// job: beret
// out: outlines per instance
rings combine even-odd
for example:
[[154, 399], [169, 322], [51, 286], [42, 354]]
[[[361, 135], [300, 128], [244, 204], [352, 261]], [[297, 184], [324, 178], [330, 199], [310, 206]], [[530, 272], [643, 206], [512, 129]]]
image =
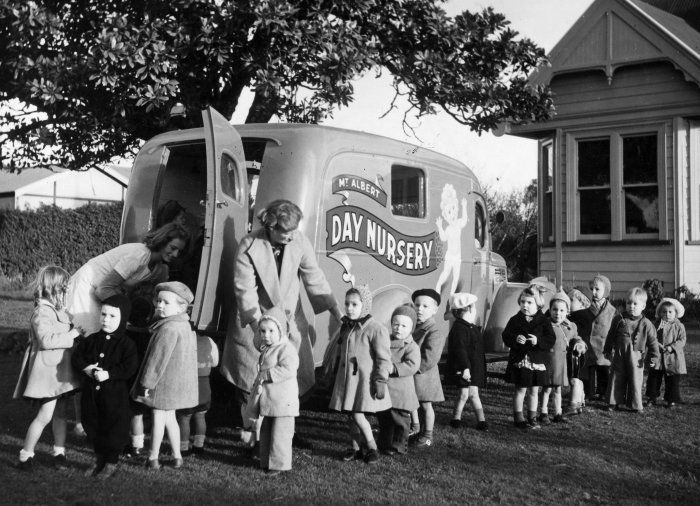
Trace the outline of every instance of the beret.
[[412, 301], [415, 302], [416, 298], [420, 296], [427, 296], [431, 298], [436, 301], [437, 305], [439, 306], [441, 302], [441, 297], [439, 293], [435, 290], [427, 288], [421, 289], [414, 291], [411, 297]]
[[192, 292], [184, 283], [177, 281], [171, 281], [167, 282], [160, 283], [155, 287], [156, 293], [163, 291], [168, 291], [174, 293], [179, 296], [186, 301], [187, 304], [191, 304], [194, 300], [194, 296]]
[[462, 309], [474, 304], [478, 300], [477, 296], [470, 293], [463, 292], [453, 294], [450, 299], [450, 309]]

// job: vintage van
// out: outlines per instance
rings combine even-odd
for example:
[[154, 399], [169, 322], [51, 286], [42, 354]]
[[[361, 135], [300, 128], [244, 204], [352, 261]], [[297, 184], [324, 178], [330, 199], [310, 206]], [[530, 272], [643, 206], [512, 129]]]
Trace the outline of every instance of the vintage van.
[[[487, 347], [492, 351], [503, 351], [500, 333], [507, 319], [518, 309], [514, 299], [520, 287], [507, 284], [505, 260], [491, 250], [486, 204], [477, 179], [464, 164], [438, 153], [385, 137], [315, 125], [283, 124], [254, 124], [233, 126], [213, 109], [203, 111], [204, 128], [167, 132], [147, 141], [136, 158], [125, 201], [121, 233], [122, 242], [136, 241], [153, 226], [157, 210], [168, 200], [176, 200], [194, 217], [201, 232], [197, 255], [199, 265], [191, 320], [198, 332], [222, 336], [236, 310], [232, 268], [239, 240], [259, 224], [253, 219], [259, 209], [275, 199], [288, 199], [299, 205], [305, 215], [300, 227], [314, 245], [319, 263], [340, 302], [350, 286], [368, 284], [374, 295], [373, 315], [387, 324], [392, 310], [418, 288], [436, 288], [445, 300], [457, 290], [478, 294], [478, 323], [487, 327]], [[302, 289], [302, 308], [308, 321], [316, 363], [320, 365], [328, 340], [329, 314], [314, 315]], [[437, 319], [448, 332], [448, 323], [442, 318], [443, 304]], [[494, 311], [494, 300], [501, 306]]]

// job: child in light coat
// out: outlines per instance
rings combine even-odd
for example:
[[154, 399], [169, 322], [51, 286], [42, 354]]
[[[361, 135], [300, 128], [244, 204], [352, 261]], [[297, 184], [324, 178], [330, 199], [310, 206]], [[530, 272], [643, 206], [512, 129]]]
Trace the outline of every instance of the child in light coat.
[[344, 461], [364, 459], [367, 464], [375, 464], [378, 460], [378, 453], [371, 426], [366, 416], [367, 413], [376, 413], [392, 408], [391, 399], [387, 389], [387, 381], [392, 368], [389, 336], [385, 327], [372, 318], [371, 313], [372, 296], [367, 286], [347, 290], [345, 298], [345, 310], [347, 315], [343, 317], [339, 337], [338, 355], [329, 359], [330, 364], [338, 364], [330, 405], [330, 409], [349, 414], [352, 447], [343, 456]]
[[646, 357], [653, 369], [658, 364], [659, 352], [656, 330], [653, 325], [643, 314], [647, 299], [647, 294], [645, 290], [639, 287], [634, 287], [627, 292], [626, 301], [626, 310], [620, 315], [616, 316], [611, 325], [610, 331], [606, 340], [604, 350], [605, 355], [611, 362], [611, 373], [607, 396], [608, 410], [621, 409], [625, 404], [634, 412], [641, 413], [643, 410], [642, 395], [643, 370]]
[[687, 374], [686, 363], [684, 352], [686, 341], [686, 333], [684, 325], [678, 320], [684, 316], [685, 308], [678, 300], [671, 298], [663, 298], [656, 308], [657, 330], [659, 349], [661, 356], [656, 368], [650, 369], [647, 384], [647, 390], [648, 404], [655, 405], [660, 393], [662, 380], [665, 381], [665, 388], [664, 399], [667, 403], [667, 407], [672, 407], [683, 402], [680, 395], [680, 376]]
[[18, 382], [13, 397], [29, 399], [39, 404], [39, 410], [29, 427], [19, 457], [19, 468], [28, 471], [32, 470], [35, 447], [45, 427], [51, 422], [54, 436], [53, 459], [55, 468], [65, 468], [67, 464], [65, 454], [66, 424], [66, 416], [65, 412], [69, 397], [78, 391], [79, 381], [71, 365], [72, 348], [76, 338], [80, 336], [80, 331], [72, 325], [69, 316], [64, 309], [67, 284], [70, 276], [64, 269], [56, 266], [46, 266], [39, 271], [34, 286], [35, 307], [30, 320], [29, 345], [25, 353]]
[[[567, 351], [567, 375], [570, 385], [569, 404], [564, 414], [566, 416], [572, 416], [581, 414], [585, 405], [585, 397], [584, 384], [582, 378], [585, 367], [587, 346], [581, 338], [581, 342], [572, 347], [570, 346]], [[590, 307], [590, 300], [579, 289], [573, 289], [568, 293], [571, 303], [570, 308], [569, 321], [574, 324], [571, 315], [579, 311]], [[577, 334], [581, 333], [577, 326]]]
[[478, 299], [475, 295], [468, 293], [454, 293], [450, 300], [450, 308], [455, 319], [448, 335], [448, 348], [446, 377], [454, 381], [460, 390], [460, 395], [456, 400], [450, 425], [454, 428], [462, 427], [462, 413], [467, 401], [471, 401], [477, 422], [476, 429], [484, 431], [488, 428], [479, 394], [479, 389], [484, 389], [486, 382], [486, 365], [484, 347], [481, 330], [474, 322], [476, 317], [476, 309], [475, 304]]
[[198, 405], [196, 336], [192, 330], [187, 313], [187, 307], [195, 298], [187, 286], [179, 281], [161, 283], [156, 286], [157, 299], [155, 313], [157, 320], [150, 328], [153, 334], [131, 396], [152, 408], [153, 420], [151, 438], [151, 447], [147, 465], [150, 469], [160, 469], [159, 451], [166, 430], [174, 459], [173, 467], [180, 468], [183, 464], [180, 448], [180, 432], [175, 413], [177, 409], [191, 408]]
[[413, 377], [417, 371], [420, 363], [420, 350], [410, 335], [416, 323], [416, 313], [412, 306], [407, 304], [398, 307], [393, 311], [391, 319], [391, 348], [392, 370], [389, 376], [388, 388], [392, 403], [392, 408], [378, 414], [380, 429], [380, 448], [383, 453], [390, 455], [407, 453], [408, 447], [408, 441], [411, 419], [411, 412], [417, 409], [419, 405]]

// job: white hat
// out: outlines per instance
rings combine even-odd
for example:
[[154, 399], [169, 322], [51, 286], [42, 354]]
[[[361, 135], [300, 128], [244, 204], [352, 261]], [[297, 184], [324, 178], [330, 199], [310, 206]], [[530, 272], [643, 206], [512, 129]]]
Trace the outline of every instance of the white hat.
[[454, 293], [450, 298], [450, 309], [462, 309], [474, 304], [478, 300], [477, 296], [470, 293], [463, 292], [461, 293]]
[[667, 303], [671, 303], [674, 307], [676, 311], [676, 317], [681, 319], [684, 315], [685, 311], [684, 307], [677, 299], [666, 297], [660, 301], [655, 310], [656, 318], [660, 320], [660, 311], [662, 304]]

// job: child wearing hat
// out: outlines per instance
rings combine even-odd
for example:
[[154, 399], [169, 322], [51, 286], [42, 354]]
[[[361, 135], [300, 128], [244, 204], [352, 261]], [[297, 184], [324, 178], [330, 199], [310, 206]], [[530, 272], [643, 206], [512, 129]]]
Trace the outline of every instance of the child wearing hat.
[[441, 301], [440, 294], [435, 290], [427, 288], [415, 291], [412, 295], [412, 300], [415, 306], [417, 315], [417, 322], [413, 335], [413, 339], [420, 348], [421, 358], [419, 369], [414, 378], [416, 391], [420, 405], [420, 411], [423, 415], [422, 429], [416, 442], [416, 446], [423, 447], [431, 447], [434, 438], [433, 434], [435, 415], [432, 404], [436, 402], [443, 402], [444, 398], [438, 366], [447, 337], [441, 333], [434, 319]]
[[288, 318], [283, 309], [278, 306], [265, 311], [259, 321], [258, 330], [254, 339], [254, 346], [260, 353], [258, 364], [258, 373], [252, 388], [250, 400], [247, 404], [245, 417], [250, 420], [262, 418], [259, 440], [261, 468], [270, 475], [275, 475], [292, 470], [292, 440], [294, 435], [295, 417], [299, 416], [299, 392], [297, 380], [297, 371], [299, 364], [298, 352], [289, 339], [289, 327]]
[[481, 329], [474, 324], [476, 316], [476, 296], [469, 293], [454, 293], [450, 300], [450, 308], [455, 319], [448, 335], [448, 349], [446, 378], [451, 379], [460, 389], [460, 394], [456, 401], [450, 426], [457, 428], [462, 426], [462, 414], [465, 404], [470, 400], [477, 420], [476, 430], [487, 430], [487, 425], [479, 395], [479, 389], [485, 387], [486, 379], [486, 365], [484, 348]]
[[411, 413], [418, 408], [419, 404], [415, 389], [413, 376], [417, 372], [420, 362], [420, 350], [412, 338], [411, 334], [416, 322], [416, 313], [411, 305], [407, 304], [398, 307], [393, 311], [391, 319], [391, 352], [392, 368], [388, 381], [388, 388], [393, 407], [378, 414], [380, 429], [380, 448], [383, 453], [390, 455], [397, 453], [405, 454], [407, 450], [411, 418]]
[[329, 363], [338, 365], [330, 405], [330, 409], [348, 414], [352, 447], [341, 457], [346, 462], [363, 459], [368, 465], [378, 462], [378, 449], [366, 414], [381, 412], [391, 408], [392, 404], [387, 388], [387, 381], [392, 368], [389, 336], [385, 327], [377, 322], [370, 314], [372, 299], [371, 293], [367, 285], [347, 290], [345, 297], [345, 311], [338, 337], [339, 343], [337, 355], [329, 359]]
[[[574, 346], [569, 346], [567, 349], [566, 361], [567, 359], [567, 377], [570, 383], [569, 402], [567, 409], [564, 414], [566, 416], [574, 416], [582, 413], [585, 405], [585, 399], [584, 384], [582, 380], [582, 374], [584, 370], [586, 362], [585, 356], [587, 349], [586, 343], [581, 339], [581, 342], [576, 342]], [[571, 302], [569, 309], [569, 314], [583, 309], [587, 309], [590, 305], [590, 301], [587, 296], [579, 290], [574, 288], [567, 294]], [[571, 325], [575, 325], [570, 316]]]
[[601, 399], [605, 397], [607, 391], [610, 372], [610, 362], [605, 356], [603, 352], [604, 345], [614, 317], [619, 314], [617, 310], [609, 300], [611, 285], [609, 278], [598, 273], [589, 283], [589, 288], [591, 292], [591, 302], [588, 308], [572, 312], [569, 320], [577, 325], [579, 334], [586, 344], [587, 350], [585, 357], [585, 366], [581, 373], [581, 378], [585, 383], [587, 397]]
[[162, 440], [166, 430], [174, 459], [173, 466], [179, 469], [183, 463], [180, 448], [180, 433], [175, 410], [195, 407], [198, 403], [198, 385], [196, 335], [192, 330], [187, 312], [188, 305], [192, 303], [194, 297], [190, 289], [181, 282], [174, 281], [157, 284], [156, 289], [155, 323], [151, 327], [152, 335], [132, 393], [133, 397], [152, 408], [152, 426], [150, 455], [146, 464], [150, 469], [160, 469], [159, 453]]
[[89, 440], [94, 448], [96, 459], [94, 466], [87, 471], [87, 476], [98, 476], [102, 479], [108, 478], [116, 472], [119, 456], [129, 439], [130, 414], [129, 403], [129, 381], [139, 366], [135, 343], [124, 333], [131, 309], [131, 305], [127, 296], [119, 294], [105, 299], [102, 304], [100, 320], [101, 330], [80, 341], [72, 357], [72, 363], [75, 369], [83, 374], [83, 382], [81, 402], [82, 421]]
[[655, 405], [661, 390], [661, 381], [665, 381], [664, 399], [667, 403], [667, 407], [672, 407], [683, 402], [680, 396], [680, 376], [687, 374], [686, 363], [684, 353], [684, 349], [686, 342], [686, 333], [684, 325], [678, 320], [684, 316], [685, 308], [679, 301], [673, 298], [663, 298], [656, 308], [657, 330], [657, 336], [661, 357], [656, 367], [650, 369], [647, 381], [647, 389], [648, 405]]
[[[559, 291], [551, 298], [549, 306], [549, 315], [555, 338], [555, 342], [546, 355], [545, 366], [547, 371], [548, 381], [547, 386], [542, 391], [541, 413], [537, 421], [543, 425], [548, 425], [552, 422], [557, 423], [566, 423], [567, 421], [563, 416], [561, 387], [569, 385], [567, 371], [567, 349], [576, 349], [579, 356], [585, 349], [585, 343], [578, 337], [576, 325], [567, 319], [571, 302], [568, 296], [563, 291]], [[553, 393], [554, 417], [550, 420], [548, 414], [549, 398]]]

